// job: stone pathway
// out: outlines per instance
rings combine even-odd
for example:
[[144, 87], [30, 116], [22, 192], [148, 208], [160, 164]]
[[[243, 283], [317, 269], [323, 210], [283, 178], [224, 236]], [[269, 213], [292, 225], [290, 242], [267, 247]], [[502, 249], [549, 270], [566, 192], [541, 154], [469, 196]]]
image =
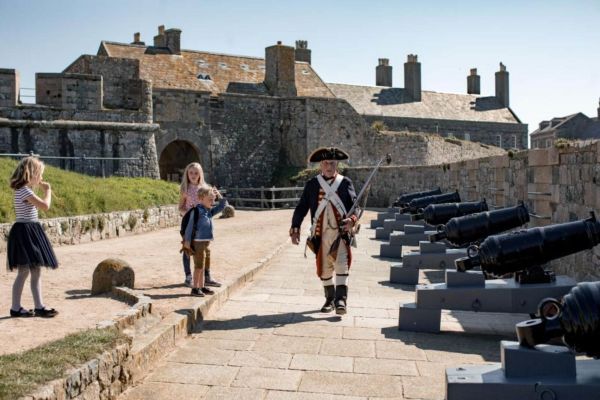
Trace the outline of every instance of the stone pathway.
[[442, 335], [402, 332], [397, 329], [399, 302], [414, 302], [414, 287], [389, 284], [389, 260], [378, 259], [380, 241], [373, 240], [374, 230], [362, 229], [351, 270], [348, 314], [343, 317], [318, 312], [323, 300], [322, 286], [315, 275], [313, 257], [303, 258], [303, 248], [288, 245], [255, 280], [207, 318], [181, 346], [148, 374], [143, 383], [120, 396], [125, 400], [143, 399], [201, 398], [210, 399], [380, 399], [444, 399], [444, 368], [458, 364], [499, 362], [499, 339], [514, 338], [514, 322], [527, 318], [496, 314], [446, 313], [442, 315]]

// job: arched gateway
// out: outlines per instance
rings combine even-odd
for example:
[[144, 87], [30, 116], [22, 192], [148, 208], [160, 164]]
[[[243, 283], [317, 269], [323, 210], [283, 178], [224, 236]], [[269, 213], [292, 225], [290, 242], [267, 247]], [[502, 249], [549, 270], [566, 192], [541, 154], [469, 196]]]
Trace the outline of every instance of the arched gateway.
[[176, 140], [169, 143], [160, 154], [159, 162], [160, 178], [164, 180], [180, 182], [184, 170], [187, 165], [192, 162], [200, 162], [199, 152], [194, 145], [187, 141], [180, 140]]

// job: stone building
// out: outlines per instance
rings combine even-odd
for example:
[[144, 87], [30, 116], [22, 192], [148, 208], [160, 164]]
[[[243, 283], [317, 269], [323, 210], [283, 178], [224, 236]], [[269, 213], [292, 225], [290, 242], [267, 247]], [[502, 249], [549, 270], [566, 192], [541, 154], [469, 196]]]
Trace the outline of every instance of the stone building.
[[513, 148], [520, 149], [527, 148], [527, 125], [522, 123], [509, 106], [509, 75], [504, 65], [500, 63], [500, 70], [495, 74], [496, 92], [494, 96], [480, 96], [480, 77], [477, 73], [477, 69], [471, 69], [470, 74], [467, 78], [467, 94], [442, 93], [422, 90], [421, 67], [417, 55], [408, 55], [407, 61], [404, 65], [404, 88], [392, 87], [392, 67], [387, 59], [379, 59], [379, 64], [376, 68], [376, 86], [364, 86], [328, 83], [328, 86], [337, 97], [345, 99], [370, 123], [381, 121], [392, 130], [399, 130], [431, 133], [484, 143], [508, 149]]
[[[178, 180], [185, 165], [193, 160], [201, 162], [207, 179], [222, 186], [258, 186], [271, 184], [274, 173], [283, 167], [306, 167], [309, 152], [317, 146], [341, 145], [351, 154], [350, 165], [371, 165], [385, 153], [391, 153], [396, 164], [441, 162], [477, 157], [494, 154], [499, 150], [483, 146], [462, 146], [460, 141], [435, 141], [425, 134], [419, 141], [406, 132], [379, 132], [372, 128], [370, 115], [361, 115], [352, 100], [344, 97], [339, 85], [324, 83], [311, 64], [311, 52], [306, 41], [297, 41], [295, 48], [278, 43], [265, 49], [264, 58], [214, 53], [181, 49], [181, 30], [160, 28], [151, 45], [146, 45], [137, 32], [132, 43], [101, 42], [96, 55], [81, 55], [60, 74], [38, 74], [36, 85], [37, 105], [17, 105], [18, 79], [0, 80], [0, 96], [7, 91], [12, 96], [7, 103], [0, 103], [0, 146], [27, 151], [33, 143], [57, 154], [145, 155], [144, 160], [156, 159], [154, 174], [164, 179]], [[452, 120], [468, 113], [447, 111], [438, 119], [440, 102], [430, 102], [431, 93], [420, 90], [420, 71], [417, 67], [406, 89], [397, 89], [415, 106], [420, 95], [419, 120], [424, 126], [388, 123], [394, 131], [433, 132], [425, 122], [432, 126], [438, 122], [438, 133], [446, 133], [446, 126], [477, 127], [505, 135], [526, 126], [518, 123], [508, 108], [507, 75], [504, 107], [498, 107], [496, 102], [470, 95], [463, 96], [474, 104], [466, 107], [477, 108], [471, 113], [486, 121]], [[16, 145], [12, 131], [17, 121], [35, 120], [41, 127], [47, 120], [60, 120], [64, 123], [44, 139], [42, 129], [35, 138], [23, 130]], [[131, 129], [148, 140], [142, 144], [130, 142]], [[378, 73], [386, 85], [387, 64]], [[83, 126], [64, 126], [65, 122], [73, 123], [86, 122]], [[2, 131], [3, 124], [12, 124], [10, 129]], [[477, 139], [474, 127], [472, 141]], [[104, 123], [113, 124], [103, 130]]]
[[582, 113], [578, 113], [563, 117], [553, 118], [550, 120], [540, 122], [539, 128], [530, 134], [531, 144], [531, 148], [544, 148], [551, 147], [557, 139], [561, 138], [571, 140], [600, 139], [600, 103], [597, 116], [591, 118]]

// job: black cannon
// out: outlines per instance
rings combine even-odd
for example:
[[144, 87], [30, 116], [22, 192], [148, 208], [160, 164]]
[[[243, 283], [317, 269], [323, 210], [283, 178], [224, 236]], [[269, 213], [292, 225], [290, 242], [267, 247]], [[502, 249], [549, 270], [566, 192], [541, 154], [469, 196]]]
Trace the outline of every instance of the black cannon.
[[502, 276], [513, 272], [518, 283], [544, 283], [553, 282], [555, 278], [552, 272], [544, 270], [541, 266], [547, 262], [574, 253], [591, 248], [600, 243], [600, 224], [592, 211], [591, 217], [584, 220], [533, 228], [510, 233], [490, 236], [483, 241], [480, 246], [469, 246], [467, 257], [458, 259], [455, 262], [458, 271], [466, 271], [479, 266], [486, 274], [494, 276]]
[[401, 213], [405, 213], [416, 214], [418, 210], [426, 207], [431, 204], [450, 203], [456, 203], [461, 201], [458, 191], [422, 197], [411, 200], [406, 206], [401, 208]]
[[426, 191], [407, 193], [402, 195], [396, 199], [393, 203], [393, 207], [405, 207], [411, 200], [422, 197], [437, 195], [442, 193], [439, 187], [437, 189]]
[[423, 209], [417, 210], [420, 211], [416, 214], [411, 215], [411, 220], [414, 221], [423, 219], [428, 225], [435, 225], [446, 224], [451, 219], [457, 217], [488, 211], [488, 207], [485, 198], [484, 200], [477, 202], [447, 203], [431, 204]]
[[521, 322], [516, 325], [516, 329], [519, 342], [522, 346], [533, 347], [538, 344], [546, 343], [555, 338], [561, 337], [565, 345], [577, 353], [585, 353], [588, 357], [600, 358], [600, 282], [585, 282], [577, 284], [560, 302], [552, 298], [543, 300], [539, 307], [539, 318]]
[[457, 246], [463, 246], [480, 241], [491, 235], [497, 234], [520, 226], [530, 221], [529, 212], [522, 202], [517, 206], [479, 213], [450, 219], [445, 225], [441, 225], [437, 227], [437, 233], [429, 236], [430, 243], [446, 239], [453, 244]]

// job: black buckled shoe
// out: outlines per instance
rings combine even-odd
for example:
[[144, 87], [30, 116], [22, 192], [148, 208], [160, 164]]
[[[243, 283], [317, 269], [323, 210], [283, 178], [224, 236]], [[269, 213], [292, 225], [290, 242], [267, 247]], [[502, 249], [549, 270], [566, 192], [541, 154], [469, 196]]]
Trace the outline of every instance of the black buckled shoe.
[[14, 318], [25, 318], [34, 317], [35, 315], [34, 311], [32, 310], [27, 310], [22, 307], [17, 311], [13, 311], [15, 310], [10, 309], [10, 316]]
[[334, 307], [335, 291], [335, 286], [331, 285], [327, 286], [324, 286], [324, 291], [326, 300], [320, 311], [324, 313], [328, 313], [332, 311], [333, 311]]
[[39, 309], [35, 308], [34, 311], [36, 316], [44, 318], [50, 318], [54, 317], [58, 315], [58, 311], [53, 308], [47, 309], [49, 308], [43, 308]]

